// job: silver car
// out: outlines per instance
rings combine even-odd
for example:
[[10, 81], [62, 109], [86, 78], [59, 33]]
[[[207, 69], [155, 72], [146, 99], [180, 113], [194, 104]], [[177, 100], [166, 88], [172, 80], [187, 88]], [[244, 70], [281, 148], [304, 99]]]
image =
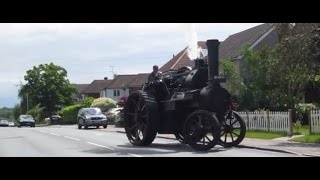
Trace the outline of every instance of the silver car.
[[107, 128], [107, 117], [102, 113], [100, 108], [84, 108], [80, 109], [77, 116], [78, 128], [81, 129], [83, 125], [86, 130], [89, 126], [94, 126], [97, 128], [99, 128], [101, 126], [103, 126], [103, 128]]
[[8, 120], [1, 120], [0, 122], [0, 126], [6, 127], [10, 125], [9, 124]]
[[18, 121], [18, 126], [19, 128], [23, 126], [35, 127], [35, 121], [31, 115], [20, 115]]

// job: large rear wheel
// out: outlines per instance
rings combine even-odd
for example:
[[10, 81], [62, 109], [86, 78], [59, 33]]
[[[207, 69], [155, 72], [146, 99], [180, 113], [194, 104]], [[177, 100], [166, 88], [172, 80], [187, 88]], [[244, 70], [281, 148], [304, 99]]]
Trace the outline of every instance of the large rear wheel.
[[124, 112], [124, 121], [126, 134], [129, 140], [133, 145], [142, 146], [147, 146], [151, 144], [155, 138], [157, 133], [157, 125], [158, 111], [156, 102], [146, 102], [141, 92], [136, 92], [131, 94], [128, 98]]

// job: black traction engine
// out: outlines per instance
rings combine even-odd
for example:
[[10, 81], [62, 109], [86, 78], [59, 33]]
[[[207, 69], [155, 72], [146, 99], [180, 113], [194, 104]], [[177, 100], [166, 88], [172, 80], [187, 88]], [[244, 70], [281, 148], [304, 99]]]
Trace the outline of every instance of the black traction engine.
[[208, 56], [206, 59], [198, 59], [194, 60], [195, 63], [193, 68], [189, 67], [183, 67], [177, 70], [171, 70], [163, 73], [154, 81], [145, 84], [142, 90], [132, 93], [128, 98], [124, 111], [124, 119], [125, 129], [128, 139], [133, 145], [142, 146], [150, 145], [158, 134], [174, 134], [177, 140], [182, 143], [190, 145], [194, 150], [208, 150], [219, 144], [225, 147], [232, 147], [241, 143], [245, 136], [246, 130], [245, 123], [238, 113], [233, 110], [231, 96], [229, 92], [221, 86], [221, 82], [225, 82], [224, 76], [219, 76], [219, 63], [218, 58], [219, 40], [207, 40]]

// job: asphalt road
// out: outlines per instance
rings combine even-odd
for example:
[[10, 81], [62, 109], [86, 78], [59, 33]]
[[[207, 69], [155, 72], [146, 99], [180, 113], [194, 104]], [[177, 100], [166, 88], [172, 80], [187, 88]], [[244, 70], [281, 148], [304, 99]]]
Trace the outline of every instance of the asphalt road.
[[208, 152], [196, 152], [188, 146], [179, 143], [178, 141], [164, 138], [156, 138], [152, 145], [145, 147], [139, 147], [133, 146], [129, 143], [125, 134], [116, 132], [109, 129], [94, 129], [94, 128], [86, 130], [82, 129], [80, 130], [75, 126], [59, 126], [37, 127], [33, 128], [25, 127], [21, 128], [13, 127], [0, 127], [0, 157], [297, 157], [297, 155], [282, 153], [241, 148], [233, 148], [227, 149], [220, 146], [217, 146]]

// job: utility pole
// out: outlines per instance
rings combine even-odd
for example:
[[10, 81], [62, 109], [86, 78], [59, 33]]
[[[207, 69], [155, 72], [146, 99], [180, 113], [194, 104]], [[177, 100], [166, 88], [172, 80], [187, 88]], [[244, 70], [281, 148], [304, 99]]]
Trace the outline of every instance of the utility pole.
[[111, 72], [113, 74], [113, 78], [115, 78], [114, 67], [115, 66], [110, 65], [111, 70], [108, 72]]
[[29, 98], [28, 93], [26, 93], [27, 107], [27, 112], [29, 109]]

